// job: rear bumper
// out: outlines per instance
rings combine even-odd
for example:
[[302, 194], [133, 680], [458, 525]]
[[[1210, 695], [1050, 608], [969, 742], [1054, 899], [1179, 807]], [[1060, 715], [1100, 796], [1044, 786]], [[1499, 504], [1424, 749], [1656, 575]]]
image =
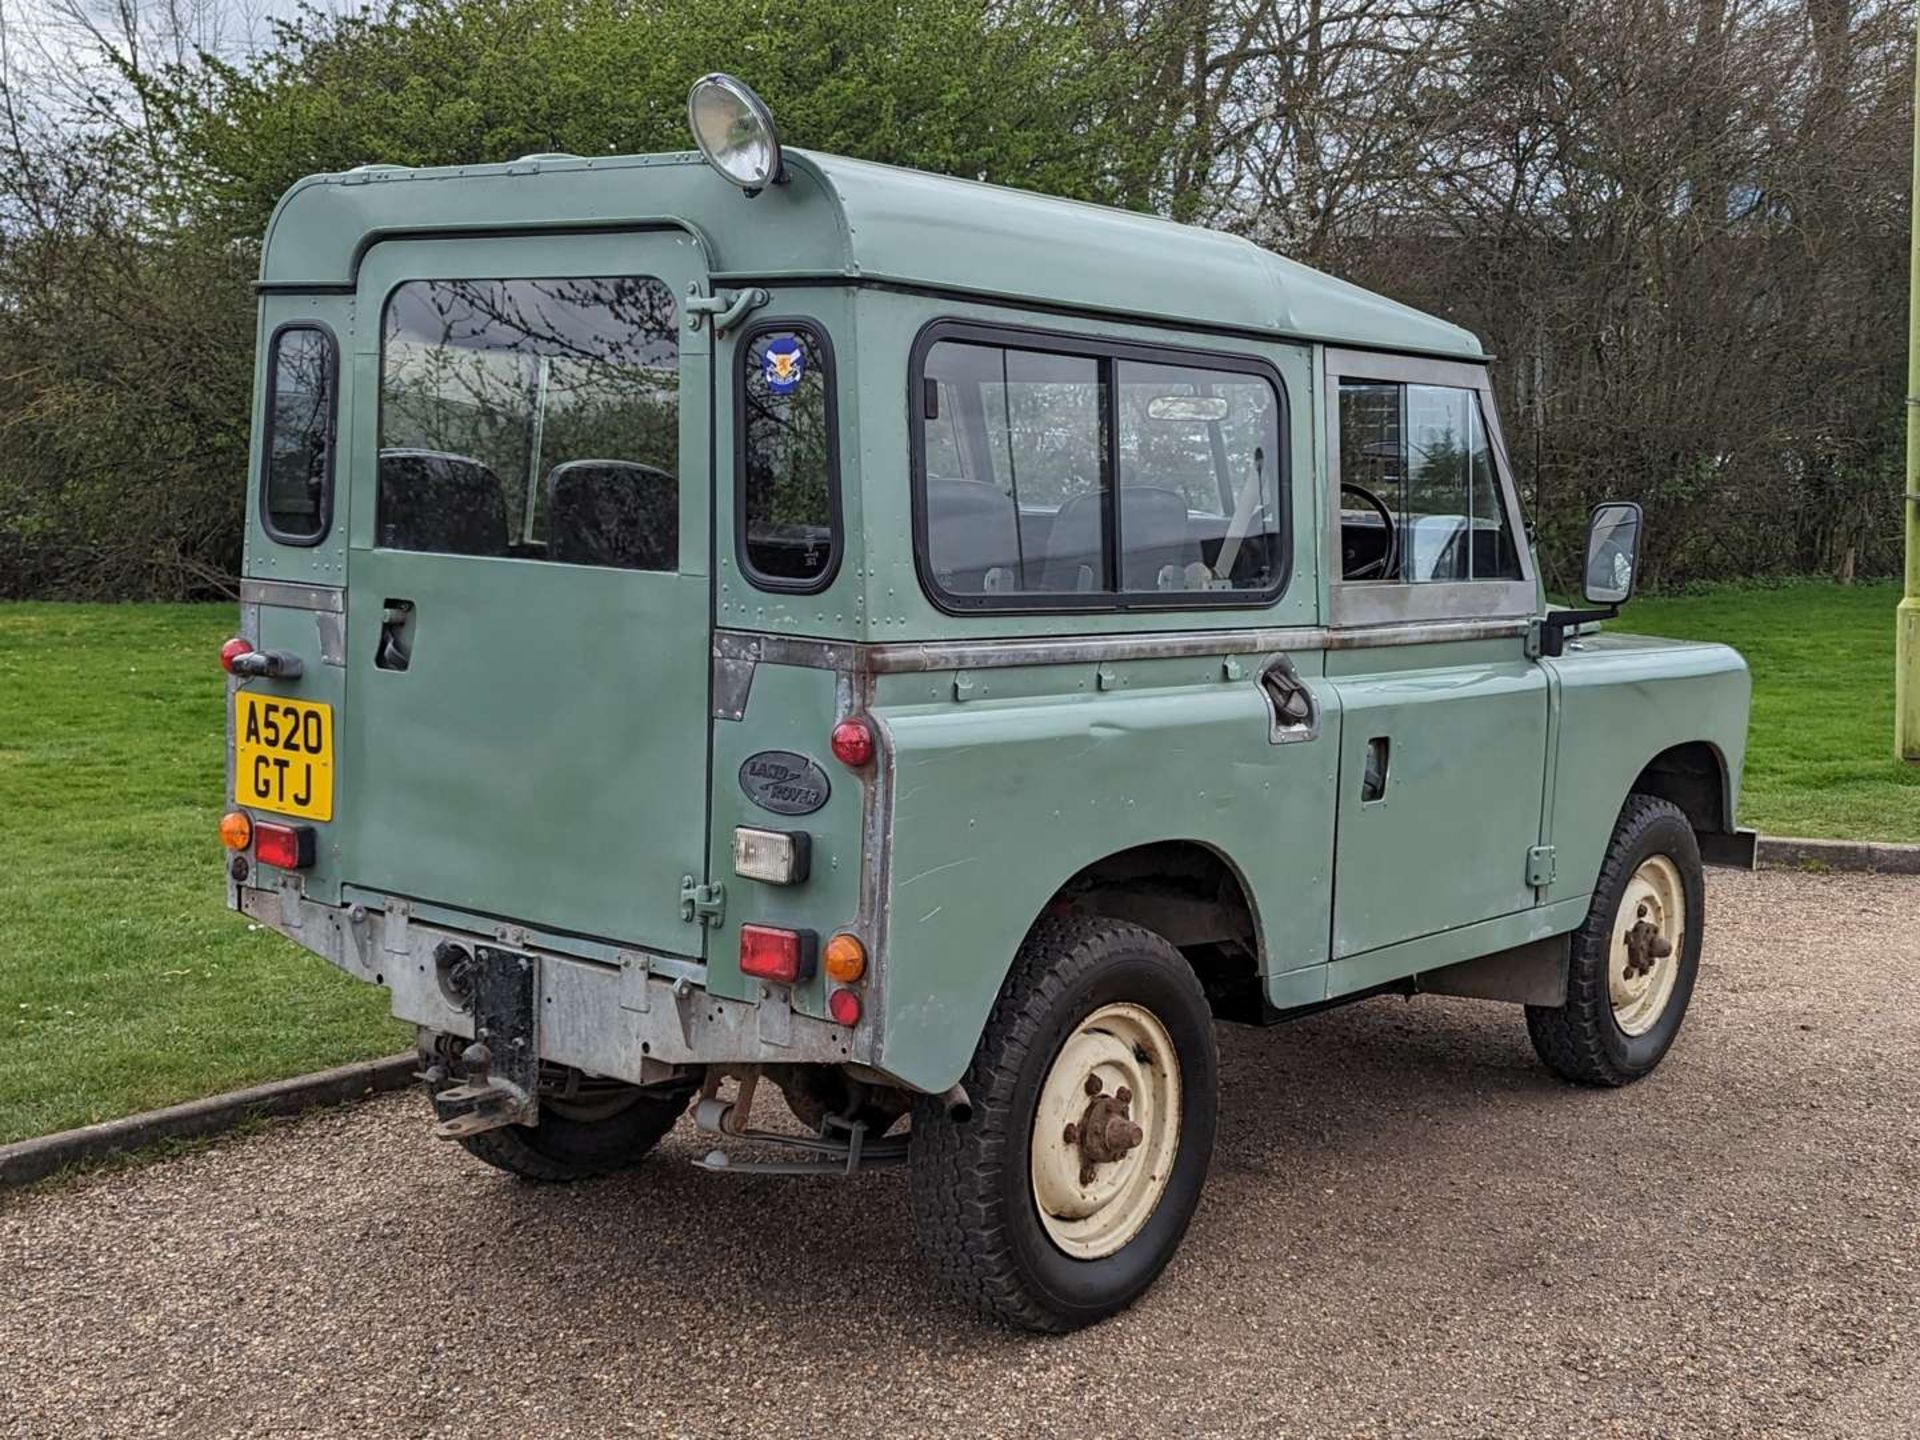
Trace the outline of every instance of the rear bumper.
[[618, 964], [593, 961], [529, 945], [509, 926], [488, 933], [466, 932], [412, 919], [402, 904], [385, 911], [363, 906], [329, 906], [306, 900], [297, 890], [238, 887], [239, 908], [252, 919], [294, 940], [353, 977], [388, 988], [395, 1017], [437, 1032], [472, 1037], [473, 1017], [443, 991], [435, 953], [445, 943], [509, 948], [538, 958], [538, 1050], [542, 1059], [639, 1084], [658, 1081], [664, 1066], [718, 1064], [874, 1064], [874, 1035], [863, 1026], [850, 1029], [792, 1011], [784, 986], [769, 986], [758, 1004], [719, 998], [706, 992], [704, 966], [682, 959], [624, 951]]

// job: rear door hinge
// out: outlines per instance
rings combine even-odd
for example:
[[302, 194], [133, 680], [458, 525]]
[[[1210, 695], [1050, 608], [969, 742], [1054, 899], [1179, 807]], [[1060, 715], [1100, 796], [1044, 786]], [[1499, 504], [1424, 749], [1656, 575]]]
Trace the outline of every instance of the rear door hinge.
[[1556, 877], [1556, 850], [1553, 845], [1530, 847], [1527, 856], [1527, 885], [1538, 889], [1551, 885]]
[[681, 917], [684, 922], [716, 927], [720, 925], [724, 916], [725, 902], [724, 885], [720, 883], [706, 884], [700, 883], [691, 875], [684, 875], [681, 883], [680, 896]]
[[736, 292], [720, 290], [711, 295], [701, 295], [698, 283], [691, 286], [684, 306], [687, 317], [687, 329], [698, 332], [704, 319], [711, 317], [716, 338], [723, 337], [728, 330], [738, 325], [752, 311], [769, 304], [770, 296], [766, 290], [755, 287]]

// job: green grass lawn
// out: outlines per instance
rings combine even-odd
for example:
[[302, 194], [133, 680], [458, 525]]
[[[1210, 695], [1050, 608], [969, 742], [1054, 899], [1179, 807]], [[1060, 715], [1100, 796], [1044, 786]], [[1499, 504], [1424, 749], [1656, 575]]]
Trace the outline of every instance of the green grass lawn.
[[1891, 585], [1840, 586], [1810, 582], [1776, 589], [1732, 588], [1634, 601], [1616, 626], [1648, 634], [1725, 641], [1743, 652], [1754, 677], [1751, 729], [1739, 818], [1742, 824], [1772, 835], [1920, 841], [1920, 766], [1893, 759], [1893, 637], [1898, 588]]
[[0, 1143], [214, 1092], [404, 1049], [411, 1032], [386, 1016], [385, 996], [225, 909], [222, 853], [214, 830], [224, 801], [224, 687], [216, 652], [237, 621], [234, 606], [0, 605]]
[[[0, 605], [0, 1142], [404, 1048], [411, 1035], [385, 1015], [384, 993], [350, 980], [281, 938], [227, 911], [215, 824], [223, 806], [223, 693], [216, 651], [235, 623], [234, 606]], [[1890, 759], [1893, 588], [1805, 586], [1636, 601], [1622, 623], [1641, 632], [1724, 640], [1744, 651], [1755, 673], [1754, 727], [1741, 820], [1768, 833], [1920, 840], [1920, 769]]]

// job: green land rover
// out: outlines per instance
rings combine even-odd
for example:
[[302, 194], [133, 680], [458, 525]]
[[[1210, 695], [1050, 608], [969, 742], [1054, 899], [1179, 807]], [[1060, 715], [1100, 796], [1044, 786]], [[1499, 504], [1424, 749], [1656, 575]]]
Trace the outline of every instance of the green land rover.
[[[232, 812], [223, 821], [232, 906], [390, 994], [394, 1014], [416, 1025], [439, 1133], [518, 1176], [563, 1181], [636, 1163], [693, 1104], [712, 1170], [838, 1174], [901, 1163], [928, 1259], [951, 1289], [1019, 1326], [1067, 1330], [1137, 1298], [1168, 1261], [1195, 1211], [1216, 1132], [1216, 1020], [1267, 1025], [1373, 995], [1436, 992], [1520, 1003], [1541, 1060], [1569, 1081], [1616, 1086], [1650, 1073], [1676, 1038], [1700, 964], [1703, 860], [1750, 864], [1752, 838], [1735, 828], [1749, 679], [1730, 649], [1598, 632], [1632, 584], [1640, 509], [1602, 505], [1591, 525], [1586, 611], [1549, 607], [1523, 525], [1482, 348], [1470, 333], [1221, 234], [1051, 198], [779, 147], [766, 109], [736, 80], [706, 76], [689, 104], [698, 152], [419, 170], [373, 165], [296, 184], [273, 217], [261, 259], [256, 456], [239, 633], [229, 644]], [[799, 1123], [755, 1123], [769, 1081]]]

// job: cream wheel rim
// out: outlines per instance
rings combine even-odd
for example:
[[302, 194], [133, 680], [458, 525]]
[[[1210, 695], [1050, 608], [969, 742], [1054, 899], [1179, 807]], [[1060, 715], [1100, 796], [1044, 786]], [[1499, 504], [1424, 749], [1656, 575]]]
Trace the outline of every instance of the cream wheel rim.
[[1686, 928], [1686, 896], [1679, 868], [1671, 858], [1658, 854], [1643, 861], [1628, 882], [1613, 921], [1609, 959], [1609, 990], [1616, 1025], [1628, 1036], [1640, 1036], [1652, 1028], [1666, 1010], [1678, 978]]
[[1178, 1059], [1166, 1027], [1147, 1009], [1131, 1003], [1113, 1003], [1097, 1009], [1080, 1022], [1062, 1044], [1041, 1088], [1030, 1148], [1031, 1185], [1042, 1225], [1055, 1246], [1076, 1259], [1097, 1260], [1123, 1248], [1149, 1220], [1166, 1188], [1179, 1145], [1181, 1079]]

